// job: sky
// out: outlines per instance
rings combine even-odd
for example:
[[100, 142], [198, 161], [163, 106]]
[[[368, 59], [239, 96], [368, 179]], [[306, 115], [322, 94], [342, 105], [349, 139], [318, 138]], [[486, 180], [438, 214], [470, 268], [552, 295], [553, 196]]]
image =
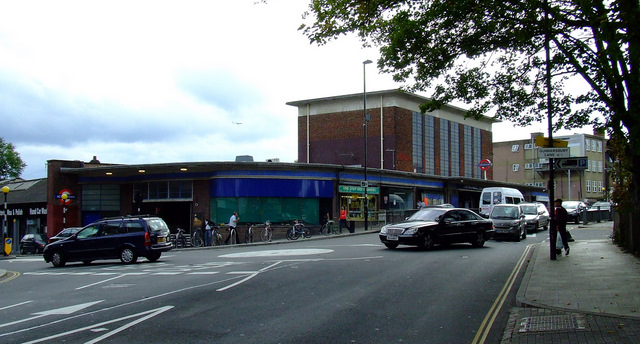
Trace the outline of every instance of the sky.
[[[234, 161], [237, 155], [251, 155], [256, 162], [278, 157], [283, 163], [297, 160], [297, 110], [285, 102], [363, 92], [362, 62], [368, 59], [376, 61], [379, 55], [375, 48], [366, 48], [354, 37], [344, 37], [323, 46], [312, 45], [299, 29], [308, 0], [271, 0], [265, 4], [256, 0], [148, 0], [42, 1], [0, 1], [0, 137], [13, 144], [27, 166], [20, 178], [33, 179], [46, 177], [46, 161], [55, 159], [89, 161], [95, 156], [103, 163], [136, 164], [201, 161]], [[547, 132], [546, 124], [516, 129], [509, 122], [493, 126], [494, 142], [528, 138], [531, 132]], [[377, 73], [375, 63], [367, 66], [367, 91], [394, 89], [403, 85], [393, 82], [391, 75]]]

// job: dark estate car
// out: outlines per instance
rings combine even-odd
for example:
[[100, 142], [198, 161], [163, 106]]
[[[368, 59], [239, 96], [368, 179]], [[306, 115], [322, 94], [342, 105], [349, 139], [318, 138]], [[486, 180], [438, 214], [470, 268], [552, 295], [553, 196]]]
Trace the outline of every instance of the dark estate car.
[[95, 260], [112, 259], [119, 259], [124, 263], [135, 263], [139, 257], [145, 257], [150, 261], [155, 261], [159, 259], [162, 253], [171, 250], [172, 246], [169, 240], [169, 230], [165, 222], [160, 217], [146, 216], [127, 216], [129, 217], [109, 218], [100, 220], [85, 227], [65, 240], [57, 241], [46, 246], [43, 255], [45, 261], [50, 262], [56, 267], [63, 267], [67, 262], [78, 261], [88, 264]]
[[411, 245], [420, 247], [424, 249], [431, 249], [436, 244], [458, 243], [469, 242], [475, 247], [482, 247], [486, 240], [490, 239], [493, 233], [493, 226], [491, 221], [482, 217], [470, 210], [458, 208], [425, 208], [420, 210], [403, 222], [384, 226], [379, 233], [379, 238], [385, 246], [392, 249], [400, 245]]
[[71, 236], [76, 233], [83, 228], [81, 227], [70, 227], [63, 230], [54, 236], [50, 238], [49, 238], [48, 242], [49, 244], [60, 240], [63, 240]]
[[33, 234], [28, 234], [24, 235], [20, 241], [20, 246], [19, 244], [21, 254], [30, 253], [42, 253], [44, 249], [47, 244], [47, 238], [46, 234], [38, 233]]

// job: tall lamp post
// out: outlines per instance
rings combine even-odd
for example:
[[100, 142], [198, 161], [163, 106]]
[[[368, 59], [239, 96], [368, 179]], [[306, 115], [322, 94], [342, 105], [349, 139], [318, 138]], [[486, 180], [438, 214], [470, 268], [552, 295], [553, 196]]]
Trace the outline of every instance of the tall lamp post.
[[367, 173], [367, 125], [368, 119], [366, 111], [367, 110], [366, 101], [366, 65], [373, 62], [370, 60], [364, 60], [363, 63], [363, 117], [364, 139], [364, 181], [363, 185], [364, 189], [364, 230], [367, 231], [368, 229], [368, 207], [367, 190], [368, 186]]
[[66, 227], [66, 214], [67, 210], [66, 206], [68, 198], [68, 194], [67, 193], [63, 193], [61, 196], [61, 197], [63, 201], [63, 231]]
[[8, 235], [8, 228], [7, 215], [8, 211], [7, 206], [7, 196], [11, 189], [7, 186], [2, 187], [2, 191], [4, 195], [4, 208], [3, 227], [2, 244], [3, 248], [2, 250], [5, 255], [7, 255], [7, 254], [4, 249], [4, 247], [6, 240], [7, 236], [11, 237]]

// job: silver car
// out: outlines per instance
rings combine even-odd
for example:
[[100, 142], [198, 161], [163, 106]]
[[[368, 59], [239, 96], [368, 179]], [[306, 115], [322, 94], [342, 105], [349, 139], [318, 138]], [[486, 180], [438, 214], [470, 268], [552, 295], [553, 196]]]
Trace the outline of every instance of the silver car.
[[544, 204], [540, 203], [519, 203], [522, 209], [525, 216], [525, 220], [527, 229], [527, 232], [536, 232], [540, 228], [547, 231], [549, 224], [549, 213], [546, 208]]
[[526, 238], [527, 232], [525, 218], [520, 204], [500, 204], [494, 206], [489, 218], [493, 222], [495, 231], [494, 234], [494, 238], [498, 239], [504, 237], [512, 238], [518, 241]]

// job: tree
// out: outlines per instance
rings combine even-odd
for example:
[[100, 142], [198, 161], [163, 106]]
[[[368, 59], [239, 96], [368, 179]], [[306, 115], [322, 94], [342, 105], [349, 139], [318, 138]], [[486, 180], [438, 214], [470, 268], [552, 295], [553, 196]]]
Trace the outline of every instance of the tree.
[[20, 157], [19, 153], [15, 151], [15, 147], [10, 143], [6, 143], [3, 138], [0, 137], [0, 179], [18, 178], [26, 166], [26, 162], [25, 164]]
[[[465, 102], [470, 107], [469, 116], [492, 114], [498, 119], [511, 121], [523, 126], [547, 119], [545, 37], [549, 37], [552, 83], [553, 128], [578, 128], [589, 124], [599, 128], [606, 128], [609, 136], [624, 144], [624, 150], [631, 163], [631, 192], [634, 201], [633, 218], [640, 218], [640, 170], [640, 8], [638, 0], [499, 0], [312, 0], [301, 29], [311, 42], [322, 45], [345, 34], [357, 34], [365, 45], [379, 46], [381, 56], [377, 63], [379, 70], [393, 75], [394, 80], [405, 83], [409, 91], [429, 91], [432, 100], [422, 105], [422, 111], [430, 111], [455, 100]], [[635, 249], [640, 248], [640, 239], [636, 239]], [[640, 222], [633, 226], [640, 234]], [[575, 87], [578, 81], [585, 87]]]

